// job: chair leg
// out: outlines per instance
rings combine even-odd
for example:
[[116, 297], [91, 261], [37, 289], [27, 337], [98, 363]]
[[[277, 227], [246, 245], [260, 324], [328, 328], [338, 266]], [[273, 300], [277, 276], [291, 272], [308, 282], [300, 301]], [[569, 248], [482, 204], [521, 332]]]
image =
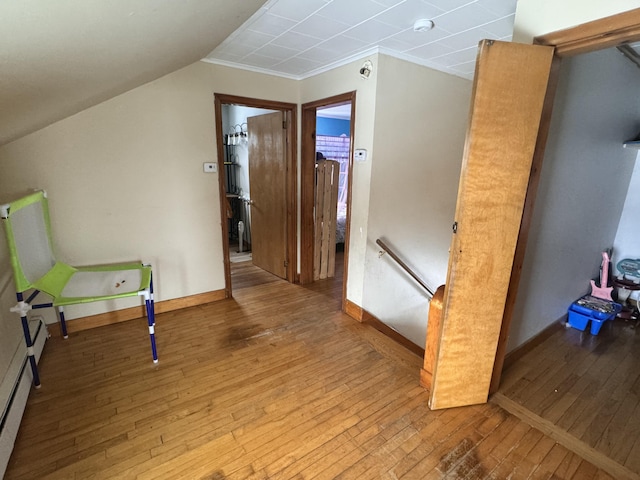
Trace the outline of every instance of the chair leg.
[[158, 359], [155, 338], [155, 320], [153, 300], [150, 293], [149, 295], [145, 295], [145, 302], [148, 324], [151, 346], [153, 358], [153, 363], [158, 363]]
[[64, 313], [64, 309], [62, 306], [58, 306], [60, 307], [57, 307], [60, 321], [61, 332], [64, 339], [68, 339], [68, 336], [65, 317]]
[[19, 304], [9, 310], [20, 315], [27, 351], [33, 378], [33, 384], [36, 389], [40, 388], [41, 384], [38, 371], [33, 344], [28, 324], [27, 312], [31, 309], [30, 305], [24, 301], [22, 293], [16, 293], [18, 303]]
[[22, 316], [21, 319], [29, 361], [32, 372], [33, 378], [33, 384], [36, 389], [39, 389], [41, 386], [35, 355], [33, 344], [29, 330], [28, 321], [26, 316]]

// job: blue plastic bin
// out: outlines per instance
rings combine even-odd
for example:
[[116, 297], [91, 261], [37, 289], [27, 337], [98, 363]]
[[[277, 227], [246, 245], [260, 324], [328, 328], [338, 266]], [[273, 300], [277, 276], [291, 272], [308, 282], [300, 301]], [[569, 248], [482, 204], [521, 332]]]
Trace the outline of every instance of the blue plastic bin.
[[617, 303], [586, 295], [572, 303], [568, 310], [568, 322], [570, 326], [579, 330], [584, 331], [591, 321], [590, 332], [593, 336], [598, 334], [604, 322], [614, 319], [623, 307]]

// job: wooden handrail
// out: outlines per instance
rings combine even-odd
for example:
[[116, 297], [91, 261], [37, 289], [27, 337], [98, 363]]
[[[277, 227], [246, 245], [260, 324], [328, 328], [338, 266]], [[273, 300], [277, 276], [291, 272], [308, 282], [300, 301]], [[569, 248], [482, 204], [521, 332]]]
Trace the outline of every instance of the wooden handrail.
[[377, 239], [376, 242], [385, 252], [389, 254], [392, 259], [400, 266], [421, 286], [428, 292], [430, 297], [433, 297], [434, 293], [419, 276], [399, 258], [381, 239]]

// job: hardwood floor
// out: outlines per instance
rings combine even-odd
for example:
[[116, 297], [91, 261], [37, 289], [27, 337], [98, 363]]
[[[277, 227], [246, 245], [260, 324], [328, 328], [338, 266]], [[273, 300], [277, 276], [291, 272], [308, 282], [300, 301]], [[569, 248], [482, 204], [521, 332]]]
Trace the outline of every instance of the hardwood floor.
[[554, 425], [569, 444], [587, 451], [593, 451], [592, 455], [606, 457], [629, 470], [628, 478], [640, 478], [640, 357], [638, 353], [640, 345], [640, 334], [634, 323], [616, 319], [604, 325], [597, 337], [571, 328], [559, 330], [504, 372], [500, 392], [514, 407], [529, 410], [535, 423], [535, 417], [549, 425]]
[[234, 299], [159, 315], [156, 327], [160, 364], [152, 366], [144, 320], [127, 322], [72, 334], [68, 341], [53, 337], [47, 344], [41, 362], [42, 389], [32, 390], [6, 479], [132, 478], [151, 479], [283, 479], [378, 478], [399, 479], [461, 478], [606, 479], [614, 478], [494, 404], [435, 411], [427, 409], [427, 393], [418, 385], [421, 359], [372, 328], [359, 323], [340, 312], [340, 281], [326, 280], [304, 287], [287, 283], [244, 264], [234, 279]]

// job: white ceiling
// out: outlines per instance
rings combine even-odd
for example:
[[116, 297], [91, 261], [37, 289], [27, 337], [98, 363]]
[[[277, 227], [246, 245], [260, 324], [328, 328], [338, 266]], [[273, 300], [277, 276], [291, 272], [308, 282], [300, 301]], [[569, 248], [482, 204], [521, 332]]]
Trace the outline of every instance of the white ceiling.
[[[4, 144], [201, 59], [301, 79], [377, 51], [468, 78], [473, 74], [477, 42], [483, 38], [510, 39], [516, 0], [288, 0], [245, 0], [234, 2], [219, 0], [0, 0], [0, 145]], [[436, 24], [432, 31], [420, 34], [413, 31], [413, 22], [419, 18], [431, 18]]]
[[[473, 77], [478, 42], [485, 38], [511, 41], [516, 4], [516, 0], [270, 0], [206, 57], [206, 61], [271, 73], [297, 79], [305, 78], [374, 52], [380, 52], [469, 79]], [[419, 33], [413, 31], [414, 22], [419, 19], [431, 19], [436, 26], [430, 31]]]
[[237, 2], [217, 0], [0, 0], [0, 145], [22, 136], [112, 97], [202, 59], [264, 4], [264, 0], [244, 0]]

